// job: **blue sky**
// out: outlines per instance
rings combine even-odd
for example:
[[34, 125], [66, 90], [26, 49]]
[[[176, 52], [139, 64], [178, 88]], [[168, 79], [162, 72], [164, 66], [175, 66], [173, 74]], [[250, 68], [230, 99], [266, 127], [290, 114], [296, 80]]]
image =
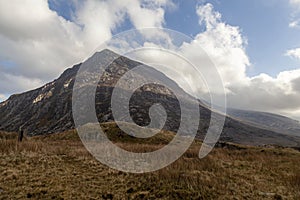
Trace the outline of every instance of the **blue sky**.
[[[0, 46], [0, 81], [0, 101], [7, 99], [10, 95], [30, 90], [38, 87], [57, 78], [65, 69], [85, 60], [101, 44], [109, 39], [115, 34], [134, 28], [157, 27], [170, 29], [181, 32], [191, 37], [194, 41], [181, 46], [180, 52], [192, 56], [196, 63], [201, 63], [201, 57], [198, 53], [202, 47], [213, 60], [227, 90], [228, 106], [277, 113], [300, 119], [300, 51], [300, 0], [254, 0], [250, 1], [234, 0], [91, 0], [38, 0], [29, 0], [25, 1], [11, 0], [9, 1], [0, 1]], [[202, 95], [197, 76], [187, 75], [186, 70], [183, 66], [179, 72], [181, 80], [185, 78], [194, 85], [198, 96]], [[173, 60], [168, 60], [172, 71], [175, 64]], [[161, 61], [158, 55], [154, 61]], [[156, 37], [163, 37], [158, 32]], [[202, 45], [200, 49], [195, 43]]]
[[260, 73], [267, 73], [273, 76], [284, 70], [299, 68], [299, 62], [284, 55], [287, 49], [293, 49], [300, 45], [299, 30], [293, 29], [288, 26], [291, 19], [292, 7], [283, 0], [274, 1], [274, 0], [265, 1], [261, 0], [244, 1], [234, 0], [228, 0], [221, 3], [215, 3], [215, 8], [221, 12], [225, 21], [233, 25], [239, 26], [242, 30], [243, 34], [248, 40], [247, 51], [254, 68], [248, 71], [250, 75], [256, 75]]
[[[216, 10], [220, 12], [224, 21], [229, 24], [234, 26], [238, 26], [242, 31], [243, 36], [247, 38], [248, 44], [246, 49], [252, 65], [247, 70], [247, 75], [252, 76], [262, 73], [275, 77], [280, 71], [289, 70], [300, 68], [300, 63], [297, 59], [293, 59], [284, 55], [287, 50], [297, 48], [300, 44], [299, 29], [291, 28], [289, 26], [294, 9], [288, 4], [286, 0], [256, 0], [248, 1], [232, 0], [220, 1], [216, 0], [206, 1], [187, 0], [189, 1], [173, 0], [177, 8], [166, 9], [165, 18], [165, 23], [164, 27], [178, 31], [190, 36], [194, 36], [200, 32], [204, 31], [204, 27], [199, 26], [198, 21], [199, 19], [196, 13], [196, 6], [205, 2], [209, 2], [213, 4]], [[72, 21], [72, 14], [76, 8], [71, 1], [66, 1], [48, 0], [50, 8], [66, 19]], [[128, 19], [112, 32], [115, 34], [130, 29], [134, 27]]]

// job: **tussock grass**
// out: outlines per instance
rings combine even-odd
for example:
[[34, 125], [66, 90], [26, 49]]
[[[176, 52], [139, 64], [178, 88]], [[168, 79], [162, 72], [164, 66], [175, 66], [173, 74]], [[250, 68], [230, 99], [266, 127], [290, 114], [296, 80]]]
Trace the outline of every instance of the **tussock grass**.
[[294, 194], [294, 195], [296, 198], [294, 199], [300, 199], [300, 172], [298, 168], [296, 167], [293, 168], [295, 169], [292, 169], [290, 174], [286, 177], [285, 178], [286, 181], [288, 186], [293, 190]]
[[[206, 158], [199, 160], [198, 155], [201, 144], [200, 142], [194, 142], [190, 149], [178, 160], [169, 166], [156, 172], [141, 174], [132, 174], [120, 172], [109, 168], [95, 160], [83, 146], [75, 131], [69, 131], [49, 136], [40, 136], [26, 139], [21, 143], [16, 142], [16, 135], [12, 136], [7, 133], [0, 133], [0, 199], [112, 199], [235, 199], [300, 199], [300, 167], [299, 163], [300, 155], [298, 151], [287, 148], [260, 148], [256, 147], [232, 148], [216, 148]], [[116, 144], [125, 149], [135, 152], [149, 152], [163, 147], [172, 136], [168, 133], [163, 133], [151, 141], [138, 141], [129, 139], [124, 142], [112, 133], [109, 133]], [[116, 129], [112, 131], [120, 131]]]

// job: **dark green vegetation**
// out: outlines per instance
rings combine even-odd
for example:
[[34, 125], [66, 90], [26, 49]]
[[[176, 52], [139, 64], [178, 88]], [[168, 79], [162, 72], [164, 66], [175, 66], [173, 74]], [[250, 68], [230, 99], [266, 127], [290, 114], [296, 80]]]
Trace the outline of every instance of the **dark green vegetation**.
[[[286, 148], [277, 148], [273, 147], [267, 148], [240, 146], [232, 144], [223, 145], [223, 148], [217, 148], [205, 158], [201, 160], [197, 157], [201, 142], [195, 142], [182, 158], [166, 168], [152, 173], [140, 174], [129, 174], [110, 169], [97, 161], [85, 150], [75, 131], [68, 131], [63, 133], [46, 136], [41, 136], [26, 138], [24, 142], [17, 144], [15, 134], [1, 132], [0, 137], [0, 199], [114, 199], [300, 199], [300, 168], [299, 164], [300, 154], [297, 150]], [[141, 142], [123, 134], [112, 122], [102, 125], [104, 129], [111, 130], [108, 134], [110, 139], [127, 150], [136, 151], [149, 151], [159, 148], [167, 143], [173, 137], [171, 132], [163, 132], [154, 137], [151, 142]]]

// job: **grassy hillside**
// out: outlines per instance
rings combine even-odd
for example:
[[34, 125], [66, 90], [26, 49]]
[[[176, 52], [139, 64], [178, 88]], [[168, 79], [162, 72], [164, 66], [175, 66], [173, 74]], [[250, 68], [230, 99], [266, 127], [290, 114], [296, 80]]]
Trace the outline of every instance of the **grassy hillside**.
[[[7, 133], [0, 133], [0, 199], [133, 199], [300, 199], [300, 153], [294, 149], [282, 148], [237, 147], [233, 145], [222, 148], [215, 148], [213, 152], [204, 159], [200, 160], [197, 156], [201, 144], [196, 141], [183, 157], [168, 167], [156, 172], [143, 174], [130, 174], [113, 170], [103, 165], [93, 158], [85, 149], [74, 130], [59, 134], [30, 138], [26, 138], [24, 142], [17, 144], [16, 135]], [[168, 132], [163, 132], [150, 142], [142, 142], [123, 135], [114, 124], [105, 124], [104, 127], [111, 127], [110, 138], [117, 144], [128, 150], [143, 152], [159, 148], [167, 143], [173, 136]]]

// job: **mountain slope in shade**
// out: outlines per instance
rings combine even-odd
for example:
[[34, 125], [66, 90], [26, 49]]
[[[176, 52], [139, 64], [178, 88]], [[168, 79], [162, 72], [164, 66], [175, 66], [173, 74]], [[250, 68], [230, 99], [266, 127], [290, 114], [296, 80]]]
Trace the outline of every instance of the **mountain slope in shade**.
[[[72, 68], [68, 69], [57, 79], [38, 89], [16, 95], [12, 95], [7, 101], [0, 103], [0, 130], [11, 131], [16, 131], [22, 126], [29, 135], [37, 135], [54, 133], [63, 131], [74, 128], [74, 123], [72, 117], [72, 93], [75, 77], [81, 64], [77, 64]], [[134, 93], [130, 101], [130, 114], [134, 122], [140, 125], [144, 126], [150, 123], [149, 112], [149, 108], [155, 103], [161, 103], [164, 107], [168, 116], [165, 124], [164, 129], [176, 132], [180, 124], [180, 112], [178, 100], [166, 87], [151, 84], [143, 86]], [[226, 117], [225, 125], [221, 137], [221, 141], [233, 142], [251, 145], [256, 145], [273, 144], [285, 146], [299, 146], [300, 142], [300, 138], [295, 136], [288, 136], [281, 132], [277, 132], [255, 124], [244, 123], [243, 120]], [[118, 80], [128, 71], [142, 64], [140, 63], [118, 55], [109, 50], [104, 50], [93, 55], [92, 59], [104, 60], [115, 56], [119, 57], [110, 64], [100, 79], [96, 93], [95, 105], [99, 122], [113, 121], [110, 102], [113, 89]], [[201, 118], [199, 123], [198, 138], [204, 138], [206, 132], [210, 122], [211, 111], [199, 101], [200, 114]], [[164, 79], [178, 87], [178, 90], [183, 90], [175, 83], [163, 74], [150, 67], [147, 68], [154, 73], [160, 73], [159, 76], [164, 76]], [[185, 93], [185, 102], [196, 101], [193, 97]], [[123, 85], [121, 89], [126, 90], [129, 86]], [[82, 89], [88, 89], [88, 84]]]
[[287, 117], [275, 114], [264, 112], [252, 111], [246, 110], [232, 109], [232, 108], [227, 110], [227, 114], [248, 124], [275, 131], [275, 132], [287, 134], [296, 136], [300, 136], [300, 123], [297, 121]]

